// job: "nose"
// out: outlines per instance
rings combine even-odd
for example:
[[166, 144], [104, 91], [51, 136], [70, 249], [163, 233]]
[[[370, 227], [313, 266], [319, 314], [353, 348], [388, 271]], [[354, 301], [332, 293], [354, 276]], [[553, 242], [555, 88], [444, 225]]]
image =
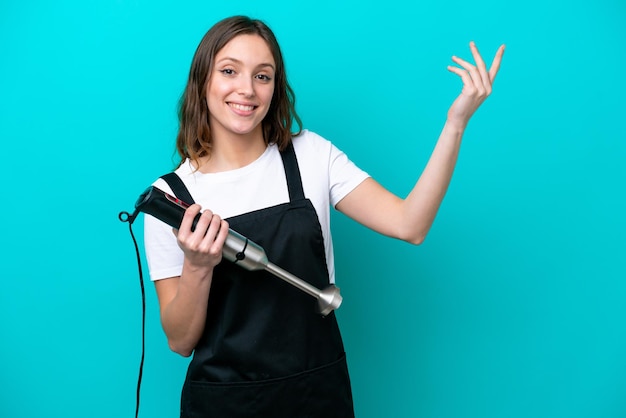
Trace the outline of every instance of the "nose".
[[254, 89], [253, 78], [250, 76], [244, 76], [239, 79], [238, 89], [237, 90], [239, 94], [246, 97], [250, 97], [254, 96]]

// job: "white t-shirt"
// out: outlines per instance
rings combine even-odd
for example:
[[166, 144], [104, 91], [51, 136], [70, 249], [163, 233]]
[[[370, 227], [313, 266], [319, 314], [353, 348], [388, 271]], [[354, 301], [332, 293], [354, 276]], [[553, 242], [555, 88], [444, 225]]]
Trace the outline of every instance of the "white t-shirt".
[[[288, 202], [289, 198], [284, 169], [279, 151], [276, 145], [270, 145], [257, 160], [248, 165], [238, 169], [216, 173], [202, 173], [195, 170], [188, 159], [176, 171], [188, 189], [195, 202], [224, 218], [238, 215]], [[292, 139], [301, 175], [305, 197], [311, 200], [318, 216], [323, 235], [330, 280], [334, 284], [334, 260], [330, 224], [330, 207], [335, 205], [369, 176], [348, 159], [346, 155], [327, 140], [312, 132], [305, 130], [298, 136]], [[181, 275], [184, 257], [170, 226], [147, 214], [144, 223], [144, 239], [151, 280], [158, 280]], [[168, 193], [173, 193], [166, 182], [159, 178], [153, 185]]]

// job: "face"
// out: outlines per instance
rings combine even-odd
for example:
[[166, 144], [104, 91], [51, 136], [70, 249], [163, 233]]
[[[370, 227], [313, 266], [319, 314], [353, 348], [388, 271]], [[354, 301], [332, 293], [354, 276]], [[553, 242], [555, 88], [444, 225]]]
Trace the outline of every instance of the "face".
[[216, 54], [206, 93], [206, 98], [210, 115], [209, 121], [212, 132], [213, 140], [234, 135], [246, 137], [262, 138], [262, 121], [268, 112], [272, 99], [275, 83], [274, 79], [276, 66], [271, 52], [266, 42], [259, 35], [239, 35], [231, 40]]

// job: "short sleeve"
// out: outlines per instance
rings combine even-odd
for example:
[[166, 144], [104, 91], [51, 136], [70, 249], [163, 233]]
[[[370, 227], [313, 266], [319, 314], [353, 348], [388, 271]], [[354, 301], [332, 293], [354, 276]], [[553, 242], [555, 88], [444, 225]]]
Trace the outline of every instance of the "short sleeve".
[[348, 194], [366, 179], [369, 175], [358, 167], [349, 159], [345, 153], [340, 150], [335, 146], [331, 144], [329, 171], [330, 187], [330, 204], [334, 207]]

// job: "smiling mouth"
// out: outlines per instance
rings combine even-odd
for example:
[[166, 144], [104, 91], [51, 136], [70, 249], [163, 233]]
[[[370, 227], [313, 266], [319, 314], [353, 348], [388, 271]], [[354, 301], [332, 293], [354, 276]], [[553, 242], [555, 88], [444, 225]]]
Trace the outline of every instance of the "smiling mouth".
[[232, 108], [237, 110], [249, 112], [249, 111], [253, 111], [256, 107], [257, 106], [249, 105], [245, 105], [234, 103], [229, 102], [228, 105]]

